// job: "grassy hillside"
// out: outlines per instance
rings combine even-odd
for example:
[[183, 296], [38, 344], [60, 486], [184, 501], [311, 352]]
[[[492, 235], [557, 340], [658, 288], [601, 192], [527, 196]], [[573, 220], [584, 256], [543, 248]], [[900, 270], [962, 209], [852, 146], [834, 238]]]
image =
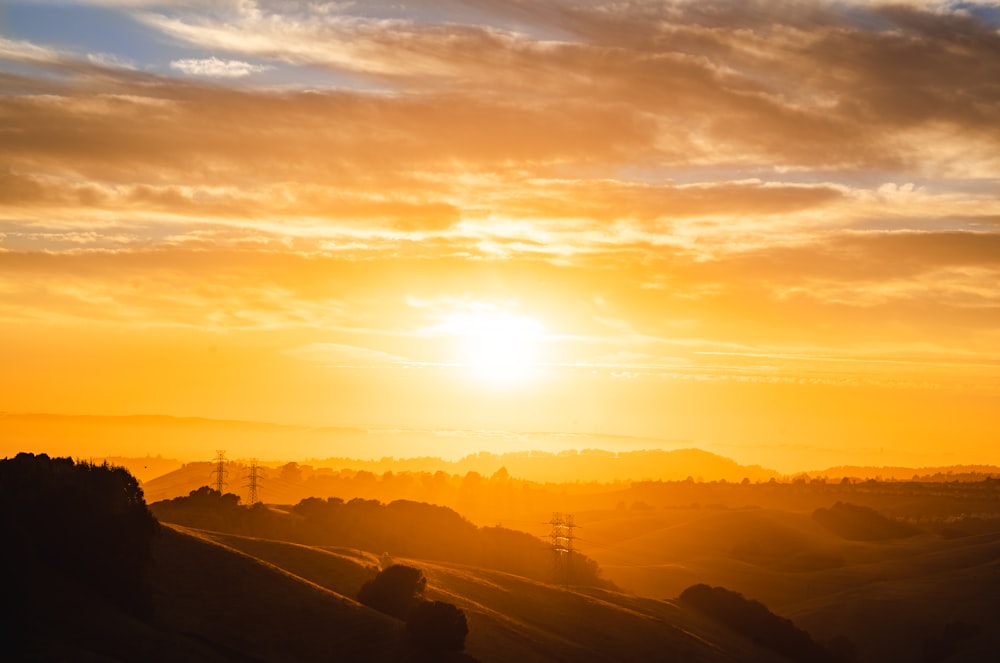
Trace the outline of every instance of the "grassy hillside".
[[994, 626], [1000, 622], [1000, 603], [996, 600], [1000, 589], [1000, 531], [988, 534], [945, 540], [928, 535], [884, 548], [882, 556], [846, 569], [839, 588], [827, 594], [785, 606], [787, 612], [796, 622], [820, 637], [833, 633], [849, 633], [862, 653], [861, 661], [907, 660], [996, 661], [1000, 646], [1000, 634]]
[[[466, 651], [480, 661], [649, 661], [778, 661], [782, 660], [729, 630], [673, 602], [656, 601], [604, 590], [558, 587], [509, 574], [461, 565], [396, 559], [423, 570], [428, 580], [427, 598], [455, 604], [465, 612], [469, 625]], [[375, 573], [376, 558], [364, 552], [317, 547], [209, 532], [196, 532], [199, 537], [242, 552], [339, 593], [350, 594]]]
[[[545, 581], [552, 580], [553, 572], [549, 546], [546, 542], [525, 532], [501, 527], [478, 527], [451, 509], [437, 505], [400, 500], [387, 504], [361, 499], [350, 500], [309, 498], [288, 509], [267, 507], [260, 503], [249, 509], [237, 505], [237, 496], [204, 488], [185, 497], [154, 503], [149, 507], [158, 519], [189, 527], [318, 546], [329, 545], [384, 552], [407, 557], [454, 562], [499, 570]], [[572, 576], [579, 584], [611, 587], [600, 577], [597, 564], [583, 553], [571, 557]]]
[[0, 650], [0, 660], [98, 662], [118, 661], [216, 663], [306, 663], [337, 661], [396, 661], [416, 659], [402, 624], [317, 584], [194, 532], [164, 526], [154, 543], [152, 576], [154, 609], [151, 619], [138, 619], [98, 597], [89, 587], [55, 573], [40, 574], [30, 579], [32, 590], [27, 604], [18, 606], [22, 643], [13, 648], [7, 641]]
[[[989, 625], [1000, 622], [1000, 606], [995, 600], [1000, 583], [1000, 521], [979, 517], [923, 523], [911, 537], [853, 541], [824, 526], [807, 510], [684, 506], [577, 513], [577, 521], [584, 523], [579, 546], [600, 561], [605, 577], [646, 598], [584, 587], [565, 588], [500, 572], [451, 562], [396, 559], [422, 568], [429, 579], [428, 598], [455, 604], [465, 611], [470, 628], [467, 651], [483, 661], [527, 660], [670, 660], [665, 652], [679, 660], [767, 660], [768, 653], [726, 627], [697, 614], [671, 599], [698, 582], [723, 587], [762, 602], [777, 615], [790, 618], [822, 644], [844, 635], [856, 645], [859, 663], [889, 660], [991, 660], [1000, 649], [1000, 635]], [[380, 561], [372, 554], [213, 534], [202, 534], [344, 595], [353, 595]], [[946, 485], [947, 498], [956, 488]]]
[[850, 540], [825, 528], [808, 513], [765, 509], [733, 510], [698, 508], [676, 508], [642, 512], [578, 514], [578, 518], [587, 524], [588, 553], [598, 560], [605, 576], [624, 588], [653, 597], [674, 597], [686, 587], [701, 582], [733, 589], [765, 603], [771, 610], [788, 617], [822, 642], [844, 634], [857, 645], [861, 663], [891, 660], [995, 661], [1000, 648], [1000, 636], [992, 625], [1000, 622], [1000, 605], [996, 599], [1000, 586], [1000, 520], [975, 518], [956, 519], [946, 527], [933, 523], [912, 537], [865, 541]]
[[163, 628], [182, 633], [236, 660], [289, 661], [378, 661], [399, 660], [407, 651], [402, 625], [346, 597], [272, 564], [248, 555], [194, 531], [164, 527], [164, 534], [155, 551], [156, 623]]
[[615, 514], [581, 514], [580, 519], [587, 523], [588, 553], [598, 559], [605, 576], [622, 587], [653, 597], [675, 597], [688, 586], [701, 582], [733, 588], [758, 597], [770, 606], [802, 596], [804, 592], [825, 591], [814, 583], [804, 586], [803, 579], [810, 571], [833, 570], [863, 555], [860, 547], [836, 537], [804, 514], [762, 510], [669, 509], [630, 515], [624, 524]]

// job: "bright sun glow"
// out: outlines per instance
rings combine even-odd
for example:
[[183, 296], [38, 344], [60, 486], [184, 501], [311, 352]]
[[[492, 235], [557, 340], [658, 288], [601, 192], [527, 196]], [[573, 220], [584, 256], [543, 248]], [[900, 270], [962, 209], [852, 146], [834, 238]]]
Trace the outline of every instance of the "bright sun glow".
[[480, 378], [491, 381], [504, 382], [524, 379], [536, 375], [539, 365], [539, 348], [544, 332], [544, 326], [534, 319], [501, 311], [488, 310], [469, 312], [457, 312], [449, 315], [442, 329], [461, 338], [461, 363], [469, 368]]

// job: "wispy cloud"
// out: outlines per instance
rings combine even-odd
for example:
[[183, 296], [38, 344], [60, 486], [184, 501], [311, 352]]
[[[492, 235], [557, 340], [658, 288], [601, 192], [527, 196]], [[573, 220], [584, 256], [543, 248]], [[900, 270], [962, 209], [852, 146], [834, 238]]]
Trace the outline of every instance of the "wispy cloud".
[[0, 58], [15, 61], [42, 62], [57, 62], [63, 55], [57, 50], [36, 44], [26, 40], [17, 40], [0, 37]]
[[135, 63], [130, 59], [112, 54], [104, 53], [87, 53], [87, 60], [94, 64], [104, 67], [115, 67], [123, 69], [132, 70], [136, 69]]
[[170, 68], [188, 75], [218, 78], [239, 78], [273, 69], [271, 65], [257, 65], [237, 60], [225, 60], [214, 57], [202, 59], [187, 59], [175, 60], [170, 63]]

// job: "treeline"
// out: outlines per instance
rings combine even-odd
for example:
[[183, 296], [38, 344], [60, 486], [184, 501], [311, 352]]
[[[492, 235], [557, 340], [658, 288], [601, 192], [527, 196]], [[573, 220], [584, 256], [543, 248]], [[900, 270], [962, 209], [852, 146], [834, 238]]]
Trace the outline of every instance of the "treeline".
[[762, 603], [746, 598], [741, 594], [722, 587], [713, 587], [703, 584], [697, 584], [686, 589], [680, 596], [681, 601], [759, 644], [781, 654], [798, 663], [847, 663], [857, 659], [856, 649], [846, 638], [840, 637], [825, 646], [819, 644], [806, 632], [796, 626], [789, 620], [774, 614]]
[[0, 460], [0, 531], [3, 537], [0, 553], [3, 567], [2, 625], [15, 631], [37, 610], [44, 610], [45, 606], [34, 606], [37, 585], [53, 586], [68, 585], [82, 587], [133, 615], [144, 618], [151, 617], [153, 606], [150, 578], [153, 540], [159, 525], [147, 508], [138, 481], [124, 469], [104, 464], [77, 463], [70, 459], [22, 453], [11, 459]]
[[[203, 487], [184, 497], [153, 503], [150, 508], [160, 520], [187, 526], [244, 535], [276, 539], [312, 545], [349, 547], [392, 556], [447, 561], [494, 569], [544, 581], [554, 581], [552, 552], [546, 542], [526, 533], [500, 527], [478, 527], [447, 507], [399, 499], [387, 504], [374, 500], [356, 498], [346, 502], [339, 498], [306, 498], [285, 511], [258, 504], [251, 507], [239, 506], [239, 497]], [[573, 584], [611, 587], [610, 583], [602, 580], [596, 562], [583, 554], [573, 554], [568, 576]]]
[[[542, 484], [514, 477], [503, 467], [490, 474], [470, 471], [464, 474], [451, 474], [444, 471], [386, 471], [378, 473], [365, 469], [316, 467], [292, 462], [275, 468], [262, 468], [261, 473], [261, 493], [266, 502], [274, 504], [293, 504], [310, 497], [350, 496], [389, 502], [401, 499], [446, 505], [474, 518], [494, 522], [506, 518], [518, 518], [535, 511], [539, 503], [548, 504], [554, 501], [554, 496], [582, 495], [588, 498], [627, 489], [630, 483], [606, 484], [595, 482], [577, 482], [570, 484]], [[204, 485], [214, 468], [210, 463], [191, 463], [176, 471], [145, 484], [147, 494], [153, 502], [187, 495], [190, 491]], [[232, 462], [227, 468], [231, 475], [245, 476], [248, 469]]]
[[[504, 467], [487, 476], [474, 471], [461, 475], [427, 471], [375, 473], [365, 469], [332, 469], [290, 463], [264, 471], [261, 483], [264, 501], [273, 504], [294, 504], [309, 497], [351, 496], [387, 502], [406, 500], [444, 505], [479, 523], [503, 523], [509, 521], [545, 522], [552, 512], [575, 512], [617, 509], [684, 508], [787, 508], [808, 512], [842, 501], [871, 508], [898, 520], [933, 526], [959, 519], [1000, 517], [1000, 479], [986, 479], [976, 482], [954, 482], [887, 481], [796, 477], [792, 482], [769, 481], [757, 482], [747, 476], [738, 481], [700, 481], [695, 477], [680, 481], [538, 483], [518, 478]], [[162, 499], [185, 495], [205, 483], [213, 471], [209, 463], [196, 463], [144, 485], [148, 497]], [[232, 475], [247, 473], [235, 463], [228, 468]]]

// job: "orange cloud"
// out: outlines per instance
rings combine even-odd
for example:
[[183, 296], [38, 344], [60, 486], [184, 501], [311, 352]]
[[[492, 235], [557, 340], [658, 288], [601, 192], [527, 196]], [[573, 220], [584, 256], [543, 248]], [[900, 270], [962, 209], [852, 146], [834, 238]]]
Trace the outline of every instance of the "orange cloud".
[[[20, 356], [4, 394], [22, 407], [59, 410], [81, 391], [95, 410], [119, 407], [211, 415], [213, 389], [220, 413], [268, 411], [291, 419], [325, 407], [324, 389], [345, 399], [336, 415], [384, 416], [383, 385], [410, 423], [440, 417], [492, 423], [549, 426], [619, 425], [672, 436], [737, 435], [683, 390], [706, 387], [767, 437], [768, 425], [748, 404], [765, 391], [739, 391], [734, 385], [774, 386], [767, 422], [781, 419], [783, 397], [813, 413], [817, 434], [827, 435], [821, 406], [793, 388], [890, 390], [897, 405], [913, 390], [942, 390], [992, 403], [997, 387], [1000, 231], [1000, 40], [995, 26], [973, 12], [924, 1], [901, 5], [757, 2], [572, 4], [554, 1], [524, 3], [464, 2], [447, 21], [413, 8], [382, 7], [384, 15], [366, 15], [364, 4], [184, 3], [127, 14], [192, 56], [150, 64], [14, 39], [0, 39], [0, 314], [3, 346]], [[426, 334], [429, 312], [406, 302], [479, 302], [516, 311], [547, 330], [537, 349], [548, 376], [520, 396], [484, 396], [453, 372], [448, 335]], [[55, 379], [60, 361], [75, 368], [51, 401], [32, 361]], [[216, 374], [200, 362], [219, 343], [237, 348]], [[664, 402], [685, 404], [675, 423], [664, 423]], [[150, 371], [167, 375], [161, 384], [139, 384]], [[945, 430], [943, 413], [927, 430]], [[866, 401], [844, 397], [860, 413]]]

